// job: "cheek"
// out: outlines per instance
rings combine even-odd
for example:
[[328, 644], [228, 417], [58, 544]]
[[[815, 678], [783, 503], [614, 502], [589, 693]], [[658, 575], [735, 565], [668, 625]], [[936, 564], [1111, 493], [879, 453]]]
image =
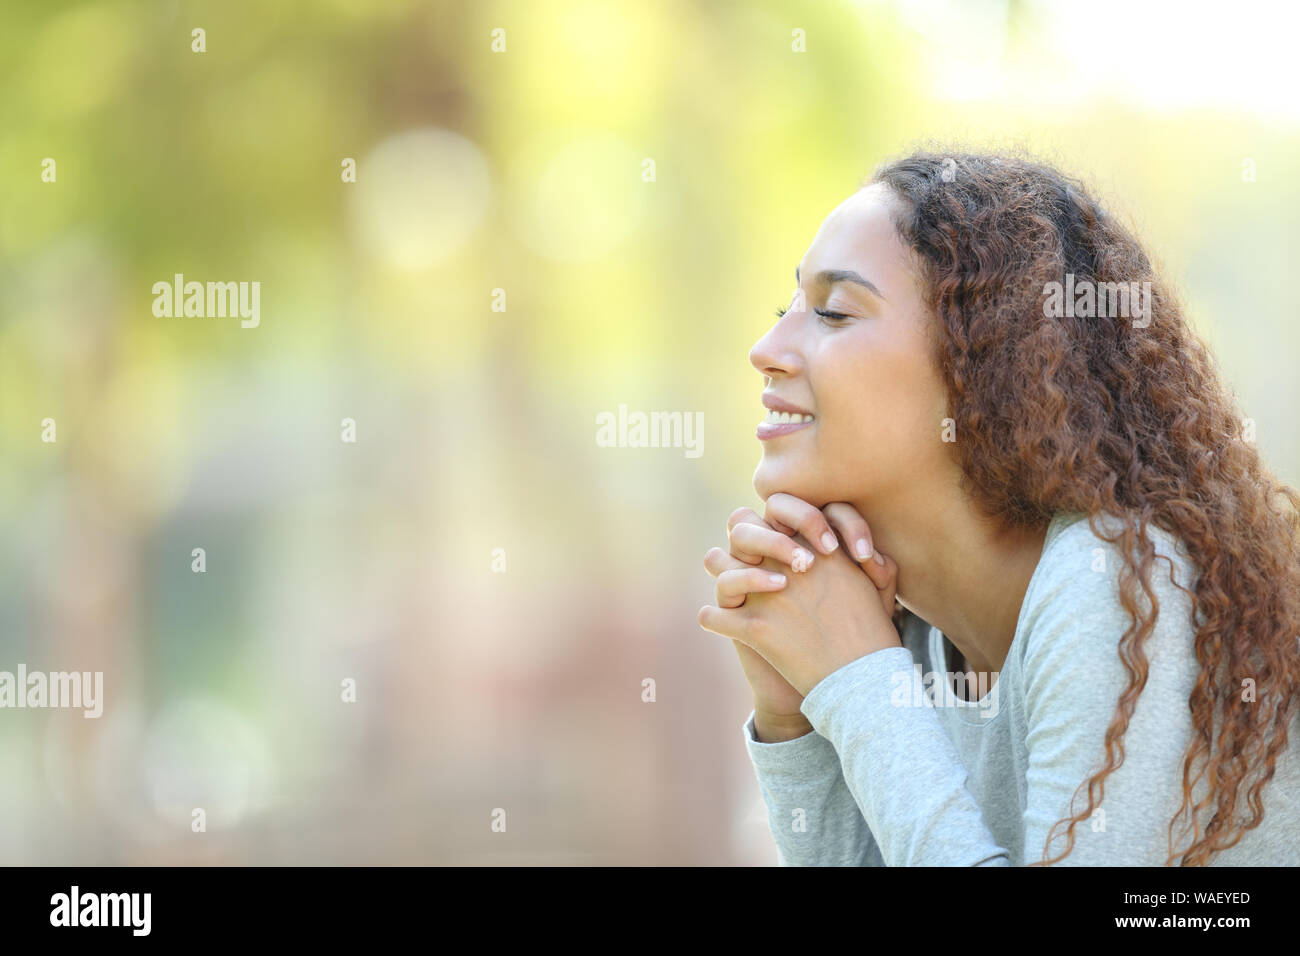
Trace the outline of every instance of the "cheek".
[[849, 372], [828, 380], [833, 397], [820, 438], [823, 452], [853, 468], [860, 468], [869, 462], [873, 471], [891, 467], [890, 462], [913, 464], [935, 453], [934, 445], [939, 441], [946, 402], [940, 384], [935, 381], [931, 368], [910, 352], [881, 355], [879, 351], [870, 357], [862, 356]]

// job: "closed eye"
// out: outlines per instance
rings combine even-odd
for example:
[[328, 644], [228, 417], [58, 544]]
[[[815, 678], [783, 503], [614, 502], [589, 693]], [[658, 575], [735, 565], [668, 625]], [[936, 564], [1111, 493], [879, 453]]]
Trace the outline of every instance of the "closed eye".
[[[852, 317], [842, 313], [816, 308], [813, 310], [819, 315], [831, 319], [843, 321], [850, 319]], [[776, 309], [775, 315], [779, 318], [783, 317], [789, 309], [783, 308]]]

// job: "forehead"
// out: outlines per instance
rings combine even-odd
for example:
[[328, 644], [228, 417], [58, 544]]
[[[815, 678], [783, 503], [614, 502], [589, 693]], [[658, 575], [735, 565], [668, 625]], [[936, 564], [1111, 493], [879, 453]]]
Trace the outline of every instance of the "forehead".
[[824, 269], [854, 269], [880, 286], [887, 297], [889, 293], [886, 283], [896, 287], [907, 280], [902, 273], [910, 272], [906, 251], [891, 218], [901, 202], [885, 184], [874, 183], [859, 190], [847, 198], [826, 217], [805, 254], [800, 270], [800, 276], [810, 276]]

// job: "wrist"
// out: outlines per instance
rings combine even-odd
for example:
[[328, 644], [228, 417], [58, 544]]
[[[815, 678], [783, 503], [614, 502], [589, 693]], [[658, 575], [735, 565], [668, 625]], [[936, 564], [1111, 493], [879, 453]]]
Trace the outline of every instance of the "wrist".
[[761, 743], [778, 743], [796, 739], [805, 736], [814, 729], [808, 719], [801, 714], [790, 715], [784, 714], [767, 714], [755, 707], [753, 720], [756, 740]]

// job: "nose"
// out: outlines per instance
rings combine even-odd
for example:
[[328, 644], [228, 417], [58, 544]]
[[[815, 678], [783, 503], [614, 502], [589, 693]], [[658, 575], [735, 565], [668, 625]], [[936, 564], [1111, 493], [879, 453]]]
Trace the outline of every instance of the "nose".
[[801, 367], [801, 358], [797, 346], [796, 329], [803, 313], [791, 308], [755, 343], [749, 354], [750, 363], [761, 373], [768, 378], [795, 372]]

